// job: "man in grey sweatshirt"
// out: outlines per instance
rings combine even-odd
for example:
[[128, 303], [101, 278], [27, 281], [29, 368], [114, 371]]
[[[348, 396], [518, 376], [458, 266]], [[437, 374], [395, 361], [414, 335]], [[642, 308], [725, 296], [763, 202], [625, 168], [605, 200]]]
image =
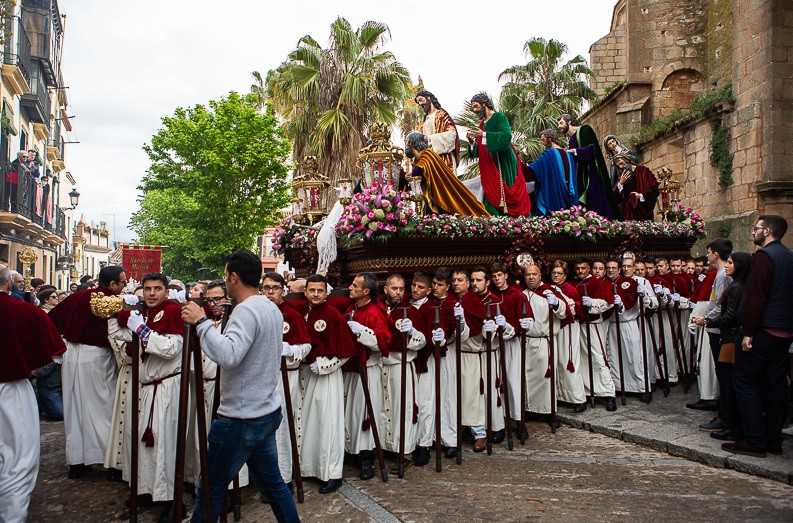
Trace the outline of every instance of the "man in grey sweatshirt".
[[[279, 522], [299, 521], [295, 503], [279, 472], [275, 433], [282, 419], [281, 400], [277, 387], [282, 346], [283, 318], [277, 306], [257, 291], [263, 269], [259, 257], [249, 251], [237, 251], [226, 257], [225, 280], [228, 295], [236, 304], [225, 331], [221, 334], [207, 319], [203, 310], [193, 302], [188, 302], [183, 306], [182, 317], [185, 322], [195, 325], [203, 352], [223, 369], [220, 384], [220, 402], [217, 419], [212, 422], [208, 437], [209, 472], [212, 504], [212, 521], [217, 521], [225, 492], [243, 464], [247, 464], [253, 481], [260, 493], [270, 500], [273, 513]], [[196, 488], [196, 501], [192, 522], [203, 522], [200, 480]]]

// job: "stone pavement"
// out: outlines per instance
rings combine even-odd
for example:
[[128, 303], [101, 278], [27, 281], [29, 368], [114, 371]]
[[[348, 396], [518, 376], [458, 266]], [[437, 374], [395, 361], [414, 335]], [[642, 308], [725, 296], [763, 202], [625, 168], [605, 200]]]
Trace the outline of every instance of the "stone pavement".
[[[459, 522], [551, 520], [623, 521], [648, 520], [746, 520], [787, 521], [793, 514], [793, 486], [753, 475], [705, 465], [633, 443], [565, 425], [553, 435], [545, 423], [531, 422], [529, 444], [508, 451], [505, 443], [494, 446], [493, 456], [472, 453], [467, 441], [462, 465], [443, 459], [443, 472], [435, 473], [434, 458], [428, 467], [409, 467], [403, 480], [392, 475], [386, 484], [377, 478], [364, 482], [357, 479], [357, 467], [345, 465], [343, 489], [325, 497], [317, 493], [318, 482], [305, 480], [305, 502], [297, 507], [303, 521]], [[42, 464], [30, 509], [30, 522], [65, 521], [124, 521], [127, 486], [119, 482], [106, 482], [100, 468], [75, 481], [66, 479], [62, 423], [42, 422]], [[691, 416], [681, 404], [690, 398], [679, 394], [666, 401], [656, 400], [649, 407], [637, 405], [619, 409], [606, 424], [627, 426], [666, 409], [665, 402], [676, 402], [679, 416]], [[268, 505], [261, 504], [253, 487], [243, 488], [242, 522], [274, 521]], [[155, 521], [161, 508], [153, 507], [142, 510], [138, 519], [143, 523]], [[597, 409], [578, 416], [595, 424], [606, 412], [600, 404]], [[710, 413], [698, 413], [698, 422]], [[679, 445], [677, 434], [671, 440]]]
[[685, 408], [685, 404], [700, 399], [695, 386], [686, 395], [680, 386], [670, 387], [670, 395], [666, 399], [660, 391], [653, 392], [653, 401], [647, 406], [636, 397], [627, 396], [627, 405], [623, 407], [618, 393], [617, 399], [618, 411], [607, 412], [603, 403], [598, 402], [595, 408], [579, 414], [571, 413], [569, 408], [562, 407], [558, 416], [560, 421], [573, 427], [588, 430], [633, 443], [637, 443], [657, 450], [719, 468], [727, 468], [787, 483], [793, 485], [793, 438], [783, 436], [783, 456], [769, 455], [765, 459], [731, 454], [721, 449], [722, 442], [711, 438], [708, 432], [700, 431], [698, 426], [711, 420], [717, 413], [710, 411], [702, 411]]

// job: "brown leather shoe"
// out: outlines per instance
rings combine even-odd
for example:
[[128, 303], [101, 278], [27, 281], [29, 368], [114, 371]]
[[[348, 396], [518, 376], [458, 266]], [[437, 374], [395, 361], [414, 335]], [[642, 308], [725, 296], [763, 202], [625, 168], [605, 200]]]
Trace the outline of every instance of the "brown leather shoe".
[[486, 448], [487, 439], [485, 438], [479, 438], [477, 439], [476, 439], [473, 445], [473, 451], [476, 452], [483, 452]]

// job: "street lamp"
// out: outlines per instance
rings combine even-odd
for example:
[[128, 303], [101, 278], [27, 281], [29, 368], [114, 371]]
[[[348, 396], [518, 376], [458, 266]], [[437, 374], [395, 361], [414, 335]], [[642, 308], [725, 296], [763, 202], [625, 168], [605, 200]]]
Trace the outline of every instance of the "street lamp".
[[73, 188], [68, 194], [72, 208], [73, 209], [77, 207], [80, 194], [76, 189], [77, 188]]

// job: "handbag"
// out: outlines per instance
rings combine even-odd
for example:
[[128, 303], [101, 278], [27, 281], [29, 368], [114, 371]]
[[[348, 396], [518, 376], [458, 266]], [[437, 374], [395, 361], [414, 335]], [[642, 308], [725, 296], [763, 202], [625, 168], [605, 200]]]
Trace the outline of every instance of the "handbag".
[[734, 363], [735, 357], [735, 343], [733, 342], [722, 344], [720, 350], [718, 360], [721, 363]]

